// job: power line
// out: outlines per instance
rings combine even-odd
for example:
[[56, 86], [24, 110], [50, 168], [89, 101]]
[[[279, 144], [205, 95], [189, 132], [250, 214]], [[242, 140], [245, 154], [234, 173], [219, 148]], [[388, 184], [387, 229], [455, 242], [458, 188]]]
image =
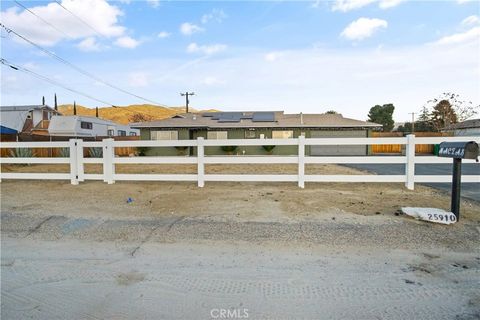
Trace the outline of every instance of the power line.
[[66, 11], [70, 13], [73, 16], [96, 33], [101, 37], [105, 37], [105, 36], [84, 20], [65, 7], [57, 0], [55, 0], [56, 3]]
[[189, 113], [189, 96], [192, 96], [196, 94], [193, 92], [188, 92], [188, 91], [184, 93], [180, 93], [181, 96], [185, 96], [186, 98], [186, 113]]
[[23, 72], [34, 76], [42, 80], [63, 88], [74, 93], [81, 95], [95, 101], [108, 105], [115, 107], [112, 103], [99, 99], [96, 98], [90, 95], [69, 87], [65, 86], [57, 81], [37, 73], [26, 68], [15, 64], [11, 63], [5, 59], [1, 58], [0, 60], [1, 64], [2, 64], [11, 68], [15, 70]]
[[143, 97], [130, 92], [108, 82], [79, 67], [64, 59], [52, 52], [46, 49], [25, 37], [19, 34], [13, 30], [7, 27], [0, 22], [0, 26], [4, 28], [9, 34], [12, 33], [23, 40], [35, 47], [39, 50], [56, 59], [62, 63], [66, 65], [80, 73], [97, 81], [107, 86], [126, 94], [159, 106], [168, 107], [157, 102]]
[[73, 38], [71, 36], [67, 34], [63, 31], [39, 16], [28, 8], [19, 2], [15, 0], [13, 1], [20, 7], [24, 9], [36, 17], [40, 20], [54, 29], [60, 33], [61, 33], [67, 37], [69, 38]]

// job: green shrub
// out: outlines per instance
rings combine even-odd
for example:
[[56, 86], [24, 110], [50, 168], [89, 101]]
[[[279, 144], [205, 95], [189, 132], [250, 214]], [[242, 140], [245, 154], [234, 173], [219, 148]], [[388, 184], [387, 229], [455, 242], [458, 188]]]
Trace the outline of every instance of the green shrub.
[[266, 145], [262, 147], [264, 148], [263, 149], [268, 152], [270, 152], [268, 153], [272, 152], [275, 147], [275, 145]]
[[70, 149], [68, 148], [60, 148], [59, 151], [58, 156], [64, 158], [69, 158], [70, 156]]
[[11, 157], [26, 158], [35, 157], [35, 155], [32, 149], [30, 148], [17, 148], [13, 150], [10, 150], [10, 155]]
[[222, 146], [221, 149], [223, 151], [229, 153], [235, 152], [236, 151], [238, 147], [236, 146]]
[[187, 150], [188, 150], [188, 146], [177, 146], [174, 148], [176, 148], [178, 156], [179, 155], [185, 155]]
[[89, 150], [89, 153], [90, 157], [95, 158], [102, 158], [103, 156], [103, 149], [100, 147], [91, 147], [87, 150]]
[[146, 154], [150, 149], [150, 147], [137, 147], [137, 151], [139, 156], [146, 156]]

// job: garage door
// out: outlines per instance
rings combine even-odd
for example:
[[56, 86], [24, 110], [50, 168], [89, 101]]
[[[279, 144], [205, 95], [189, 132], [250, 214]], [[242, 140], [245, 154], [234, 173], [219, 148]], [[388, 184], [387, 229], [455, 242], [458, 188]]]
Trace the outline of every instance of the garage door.
[[[364, 145], [343, 145], [339, 146], [333, 145], [325, 146], [323, 145], [315, 146], [311, 145], [311, 156], [361, 156], [367, 154], [367, 147]], [[349, 130], [347, 131], [311, 131], [311, 138], [352, 138], [367, 137], [367, 130]]]

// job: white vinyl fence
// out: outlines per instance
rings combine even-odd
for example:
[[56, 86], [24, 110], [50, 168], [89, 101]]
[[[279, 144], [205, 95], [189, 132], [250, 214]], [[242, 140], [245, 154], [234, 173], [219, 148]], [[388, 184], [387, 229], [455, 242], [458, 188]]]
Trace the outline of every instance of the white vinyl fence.
[[[407, 188], [414, 190], [414, 182], [451, 182], [451, 175], [415, 175], [415, 164], [442, 163], [451, 163], [452, 159], [433, 156], [415, 156], [415, 144], [438, 144], [444, 141], [475, 141], [480, 144], [480, 137], [422, 137], [416, 138], [413, 134], [406, 137], [392, 138], [318, 138], [307, 139], [302, 136], [295, 139], [247, 139], [205, 140], [201, 138], [194, 140], [157, 140], [117, 141], [106, 139], [100, 142], [89, 142], [72, 138], [67, 142], [5, 142], [0, 144], [0, 148], [66, 148], [70, 150], [68, 158], [32, 158], [4, 157], [0, 158], [2, 164], [70, 164], [70, 173], [27, 173], [5, 172], [0, 173], [1, 179], [44, 179], [71, 180], [72, 185], [87, 180], [102, 180], [109, 184], [119, 181], [197, 181], [199, 187], [203, 187], [206, 181], [241, 181], [264, 182], [297, 182], [299, 187], [304, 188], [305, 182], [403, 182]], [[305, 146], [314, 145], [373, 145], [376, 144], [406, 144], [405, 155], [399, 156], [305, 156]], [[305, 164], [368, 164], [405, 164], [405, 174], [397, 175], [306, 175]], [[205, 146], [261, 146], [266, 145], [298, 145], [298, 155], [294, 156], [205, 156], [204, 150]], [[205, 164], [298, 164], [298, 174], [218, 174], [205, 174]], [[117, 164], [197, 164], [197, 174], [122, 174], [114, 172]], [[151, 156], [115, 157], [114, 147], [177, 147], [175, 146], [197, 147], [197, 156]], [[103, 158], [84, 158], [83, 148], [103, 148]], [[87, 174], [84, 170], [84, 164], [103, 164], [103, 174]], [[480, 183], [480, 175], [464, 175], [461, 182]], [[467, 163], [473, 163], [475, 160], [463, 160]]]

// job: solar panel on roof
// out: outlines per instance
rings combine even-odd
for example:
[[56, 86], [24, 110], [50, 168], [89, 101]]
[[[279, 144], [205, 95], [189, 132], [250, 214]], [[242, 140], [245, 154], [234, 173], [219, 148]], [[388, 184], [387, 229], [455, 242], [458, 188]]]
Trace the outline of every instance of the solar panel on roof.
[[253, 115], [252, 121], [255, 122], [274, 122], [275, 120], [275, 116], [274, 112], [255, 112]]

